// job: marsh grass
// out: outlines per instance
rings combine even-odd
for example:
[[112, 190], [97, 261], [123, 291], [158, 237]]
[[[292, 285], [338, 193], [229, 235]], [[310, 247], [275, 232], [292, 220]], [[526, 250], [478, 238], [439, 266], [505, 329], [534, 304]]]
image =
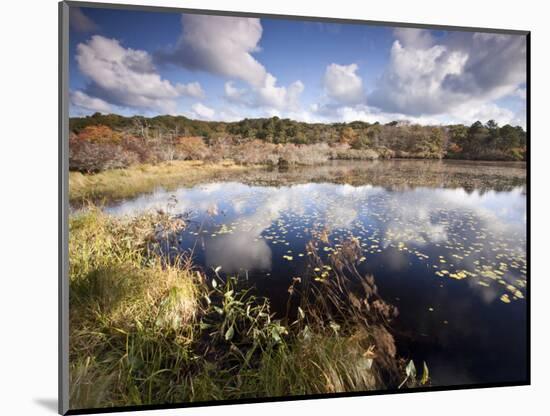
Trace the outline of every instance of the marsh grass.
[[171, 387], [164, 382], [168, 371], [177, 380], [183, 362], [190, 354], [189, 346], [193, 339], [194, 329], [199, 306], [199, 275], [193, 272], [184, 258], [173, 264], [166, 263], [155, 252], [155, 242], [161, 235], [168, 218], [166, 214], [158, 213], [127, 220], [117, 220], [91, 208], [86, 212], [71, 218], [69, 243], [70, 261], [70, 321], [71, 407], [89, 407], [153, 402], [153, 394]]
[[[190, 256], [164, 256], [160, 246], [185, 226], [185, 219], [159, 212], [134, 218], [113, 218], [92, 207], [70, 217], [70, 405], [72, 409], [97, 407], [330, 393], [416, 386], [420, 382], [406, 372], [405, 362], [397, 357], [390, 326], [396, 310], [378, 296], [372, 277], [362, 276], [355, 270], [356, 242], [348, 242], [327, 261], [317, 255], [318, 239], [308, 245], [310, 274], [294, 281], [289, 290], [289, 314], [278, 316], [271, 312], [269, 300], [254, 294], [254, 289], [235, 277], [219, 274], [219, 268], [207, 274], [193, 267]], [[320, 279], [316, 269], [331, 270]]]
[[156, 164], [140, 164], [121, 169], [114, 169], [92, 174], [85, 174], [74, 171], [69, 172], [69, 202], [82, 204], [87, 201], [112, 200], [127, 198], [143, 193], [150, 192], [161, 186], [169, 189], [180, 186], [191, 186], [203, 181], [222, 178], [226, 179], [234, 175], [254, 168], [254, 166], [235, 165], [231, 160], [218, 163], [206, 163], [202, 161], [170, 161]]

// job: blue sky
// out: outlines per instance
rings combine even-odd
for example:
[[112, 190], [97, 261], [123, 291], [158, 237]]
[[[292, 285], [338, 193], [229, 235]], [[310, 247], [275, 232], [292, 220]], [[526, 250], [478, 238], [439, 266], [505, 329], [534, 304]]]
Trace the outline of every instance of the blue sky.
[[233, 121], [248, 117], [280, 116], [310, 122], [407, 120], [424, 124], [436, 124], [494, 119], [503, 124], [525, 125], [526, 49], [524, 36], [425, 30], [351, 24], [324, 23], [276, 19], [262, 19], [88, 8], [70, 8], [70, 112], [72, 116], [96, 112], [132, 115], [178, 114], [197, 119]]

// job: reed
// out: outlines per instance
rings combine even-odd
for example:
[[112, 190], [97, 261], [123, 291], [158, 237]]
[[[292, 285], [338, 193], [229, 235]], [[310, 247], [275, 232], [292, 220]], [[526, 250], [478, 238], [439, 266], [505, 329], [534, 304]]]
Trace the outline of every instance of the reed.
[[310, 272], [289, 287], [289, 310], [286, 316], [277, 316], [271, 311], [269, 299], [256, 296], [252, 287], [236, 277], [219, 274], [218, 268], [209, 274], [193, 266], [190, 256], [166, 256], [160, 248], [186, 226], [185, 218], [157, 212], [133, 218], [113, 218], [93, 206], [70, 217], [70, 405], [72, 409], [98, 407], [264, 397], [374, 390], [415, 386], [420, 383], [397, 355], [390, 325], [396, 310], [378, 297], [373, 277], [360, 275], [356, 269], [356, 241], [349, 241], [333, 254], [328, 262], [317, 255], [318, 239], [308, 244]]

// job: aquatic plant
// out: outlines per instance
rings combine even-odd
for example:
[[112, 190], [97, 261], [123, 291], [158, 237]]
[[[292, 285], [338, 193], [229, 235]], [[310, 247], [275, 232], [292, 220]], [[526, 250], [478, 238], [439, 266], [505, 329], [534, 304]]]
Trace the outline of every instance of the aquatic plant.
[[[271, 311], [269, 299], [256, 296], [252, 287], [233, 276], [224, 275], [219, 266], [209, 273], [195, 269], [189, 256], [165, 256], [159, 246], [185, 226], [185, 220], [162, 212], [151, 213], [132, 218], [114, 218], [93, 207], [70, 217], [70, 408], [80, 408], [143, 404], [357, 391], [417, 385], [418, 381], [406, 373], [404, 361], [398, 358], [390, 328], [396, 310], [379, 298], [372, 276], [360, 276], [354, 265], [358, 254], [356, 242], [348, 241], [326, 264], [314, 250], [316, 242], [310, 242], [310, 273], [294, 281], [288, 300], [295, 305], [287, 315], [278, 317]], [[319, 268], [330, 272], [322, 282], [315, 280]]]

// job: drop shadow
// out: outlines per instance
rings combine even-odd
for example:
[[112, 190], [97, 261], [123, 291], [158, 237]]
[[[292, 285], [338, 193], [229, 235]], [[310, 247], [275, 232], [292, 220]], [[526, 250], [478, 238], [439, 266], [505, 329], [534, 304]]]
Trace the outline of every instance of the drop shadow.
[[57, 414], [58, 410], [58, 400], [55, 398], [35, 398], [34, 401], [35, 403], [52, 412]]

